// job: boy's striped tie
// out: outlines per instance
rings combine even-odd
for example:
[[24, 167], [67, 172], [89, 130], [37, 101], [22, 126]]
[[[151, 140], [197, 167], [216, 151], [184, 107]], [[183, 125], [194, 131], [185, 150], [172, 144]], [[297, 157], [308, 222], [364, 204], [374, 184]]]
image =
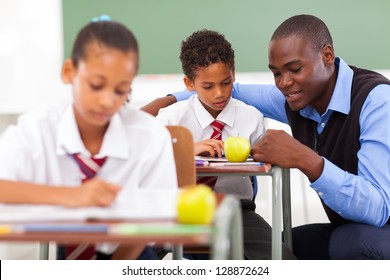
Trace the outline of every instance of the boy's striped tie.
[[[224, 123], [220, 121], [216, 120], [215, 120], [211, 123], [212, 129], [213, 127], [213, 132], [210, 138], [211, 139], [222, 140], [222, 131], [224, 127]], [[214, 188], [215, 185], [217, 180], [217, 176], [208, 176], [204, 177], [198, 177], [197, 181], [195, 182], [198, 184], [205, 184], [211, 187], [212, 188]]]
[[213, 127], [213, 132], [210, 138], [211, 139], [222, 140], [222, 131], [224, 127], [224, 123], [220, 121], [216, 120], [215, 120], [211, 123], [212, 129]]
[[[61, 245], [57, 247], [57, 259], [76, 260], [86, 260], [95, 258], [95, 249], [94, 245], [90, 245], [86, 243], [75, 245]], [[80, 170], [80, 175], [83, 183], [88, 180], [94, 177], [105, 162], [107, 158], [90, 158], [80, 154], [74, 154], [70, 156], [72, 156], [79, 166]]]

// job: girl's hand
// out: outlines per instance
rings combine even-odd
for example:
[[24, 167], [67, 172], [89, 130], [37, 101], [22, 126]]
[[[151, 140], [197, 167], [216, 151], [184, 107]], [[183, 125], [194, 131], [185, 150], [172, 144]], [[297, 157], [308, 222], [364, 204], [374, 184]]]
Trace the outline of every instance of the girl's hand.
[[65, 206], [71, 207], [90, 206], [100, 206], [107, 207], [111, 205], [114, 201], [118, 193], [121, 189], [121, 187], [107, 182], [103, 180], [96, 177], [89, 180], [84, 183], [79, 187], [70, 189], [72, 191], [69, 199], [65, 202]]

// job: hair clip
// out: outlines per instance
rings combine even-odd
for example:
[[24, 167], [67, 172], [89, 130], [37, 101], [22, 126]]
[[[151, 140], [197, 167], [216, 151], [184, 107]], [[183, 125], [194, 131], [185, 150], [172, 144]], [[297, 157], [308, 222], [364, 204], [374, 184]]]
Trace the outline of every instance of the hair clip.
[[91, 22], [108, 21], [109, 21], [112, 19], [107, 15], [102, 15], [98, 17], [93, 17], [91, 20]]

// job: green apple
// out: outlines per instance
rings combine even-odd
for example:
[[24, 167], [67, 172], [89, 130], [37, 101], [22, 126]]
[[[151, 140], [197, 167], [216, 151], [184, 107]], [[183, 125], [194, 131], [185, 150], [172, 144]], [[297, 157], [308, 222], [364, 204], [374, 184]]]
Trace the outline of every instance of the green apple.
[[243, 137], [242, 137], [236, 136], [238, 137], [228, 137], [224, 142], [224, 153], [229, 162], [245, 162], [248, 157], [250, 153], [251, 148], [249, 140]]
[[193, 186], [188, 186], [181, 189], [178, 195], [177, 204], [177, 218], [178, 222], [188, 224], [209, 224], [213, 221], [217, 203], [216, 194], [206, 185], [200, 184]]

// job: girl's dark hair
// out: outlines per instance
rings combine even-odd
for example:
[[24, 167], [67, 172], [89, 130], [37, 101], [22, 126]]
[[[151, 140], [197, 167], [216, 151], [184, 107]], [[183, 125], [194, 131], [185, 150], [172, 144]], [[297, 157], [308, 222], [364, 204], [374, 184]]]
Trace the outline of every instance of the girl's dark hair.
[[95, 42], [110, 48], [114, 48], [126, 52], [133, 51], [137, 54], [137, 58], [139, 53], [137, 40], [131, 31], [121, 23], [110, 21], [98, 21], [96, 22], [92, 22], [88, 24], [80, 30], [75, 40], [71, 55], [72, 61], [75, 67], [77, 67], [80, 60], [84, 59], [86, 55], [86, 49], [89, 44]]
[[206, 67], [212, 64], [220, 62], [226, 64], [233, 72], [235, 68], [235, 64], [234, 57], [235, 59], [234, 51], [230, 43], [225, 39], [224, 35], [214, 31], [204, 29], [194, 33], [181, 43], [180, 61], [181, 61], [183, 73], [192, 81], [195, 79], [196, 71], [200, 68]]
[[324, 46], [328, 44], [333, 47], [333, 43], [331, 35], [325, 23], [320, 19], [314, 16], [302, 14], [291, 17], [284, 21], [275, 31], [272, 36], [271, 41], [276, 39], [289, 37], [292, 36], [296, 36], [307, 39], [312, 45], [313, 51], [319, 52]]

